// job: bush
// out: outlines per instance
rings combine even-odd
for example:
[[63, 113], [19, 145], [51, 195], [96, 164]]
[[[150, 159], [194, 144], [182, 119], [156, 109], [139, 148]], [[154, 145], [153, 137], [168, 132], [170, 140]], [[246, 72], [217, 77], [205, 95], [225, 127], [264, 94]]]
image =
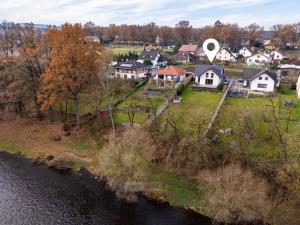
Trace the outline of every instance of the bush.
[[293, 205], [300, 205], [300, 167], [299, 163], [296, 162], [294, 163], [285, 164], [282, 168], [277, 169], [277, 174], [275, 178], [276, 183], [279, 188], [278, 189], [277, 188], [279, 201], [286, 201], [292, 204]]
[[218, 223], [233, 224], [244, 224], [248, 222], [259, 221], [264, 221], [268, 216], [271, 204], [270, 203], [267, 196], [267, 183], [263, 180], [254, 176], [250, 170], [243, 170], [239, 165], [233, 164], [213, 171], [208, 171], [200, 173], [200, 178], [207, 182], [211, 188], [207, 195], [207, 199], [210, 205], [213, 215], [213, 220]]
[[224, 87], [224, 83], [220, 83], [217, 87], [217, 90], [222, 91]]
[[289, 94], [291, 89], [289, 86], [285, 85], [280, 85], [277, 89], [277, 91], [281, 94]]
[[181, 83], [177, 89], [177, 95], [181, 95], [184, 91], [186, 88], [186, 86], [182, 84]]
[[120, 198], [125, 198], [130, 201], [134, 201], [136, 197], [135, 193], [142, 191], [145, 189], [147, 178], [150, 172], [149, 164], [151, 160], [151, 153], [154, 147], [151, 143], [149, 138], [143, 130], [131, 127], [133, 128], [128, 128], [118, 137], [114, 140], [112, 139], [108, 145], [104, 147], [100, 155], [100, 161], [98, 171], [99, 175], [103, 176], [107, 179], [107, 183], [110, 188], [115, 191]]

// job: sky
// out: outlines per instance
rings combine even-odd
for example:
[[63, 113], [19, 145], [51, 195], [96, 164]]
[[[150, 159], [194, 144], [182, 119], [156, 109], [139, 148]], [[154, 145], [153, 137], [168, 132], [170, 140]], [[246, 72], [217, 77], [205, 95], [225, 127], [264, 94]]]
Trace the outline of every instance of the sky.
[[111, 24], [138, 24], [143, 25], [151, 22], [155, 22], [159, 25], [167, 25], [174, 26], [180, 20], [189, 20], [194, 27], [201, 27], [207, 25], [212, 25], [215, 21], [219, 20], [224, 23], [237, 23], [241, 26], [245, 26], [255, 22], [267, 29], [274, 24], [293, 23], [300, 22], [300, 0], [0, 0], [0, 20], [4, 20], [22, 23], [25, 22], [32, 22], [38, 24], [45, 24], [60, 25], [65, 22], [76, 23], [84, 23], [92, 20], [95, 24], [105, 26]]

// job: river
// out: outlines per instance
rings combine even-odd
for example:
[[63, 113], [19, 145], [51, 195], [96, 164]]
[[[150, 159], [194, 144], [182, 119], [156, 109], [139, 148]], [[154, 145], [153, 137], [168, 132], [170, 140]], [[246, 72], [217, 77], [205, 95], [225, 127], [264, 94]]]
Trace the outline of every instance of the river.
[[60, 173], [43, 166], [33, 165], [30, 160], [4, 153], [0, 153], [0, 225], [207, 225], [211, 222], [206, 218], [193, 212], [148, 200], [141, 195], [136, 203], [131, 203], [118, 199], [113, 192], [106, 190], [105, 185], [95, 180], [90, 174], [84, 171], [82, 175], [70, 173]]

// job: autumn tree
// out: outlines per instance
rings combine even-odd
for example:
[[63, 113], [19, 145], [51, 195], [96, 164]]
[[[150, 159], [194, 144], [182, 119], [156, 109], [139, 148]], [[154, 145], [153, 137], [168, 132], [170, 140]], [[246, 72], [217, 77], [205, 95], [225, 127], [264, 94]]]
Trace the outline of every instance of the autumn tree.
[[72, 25], [67, 23], [62, 26], [61, 31], [54, 28], [50, 29], [47, 33], [51, 48], [51, 61], [48, 68], [42, 77], [43, 89], [40, 94], [40, 100], [42, 104], [43, 111], [56, 102], [61, 102], [71, 98], [74, 104], [74, 110], [76, 117], [76, 124], [79, 129], [80, 125], [80, 118], [79, 105], [80, 95], [95, 83], [98, 78], [98, 74], [102, 63], [102, 49], [94, 43], [88, 42], [84, 40], [85, 34], [84, 28], [79, 24]]
[[174, 29], [170, 27], [166, 26], [163, 26], [159, 28], [159, 36], [161, 39], [161, 43], [164, 47], [165, 46], [169, 44], [173, 41], [175, 40], [174, 33]]
[[105, 33], [111, 41], [115, 41], [115, 39], [118, 34], [118, 29], [116, 25], [114, 24], [110, 24], [108, 28], [106, 28], [106, 32]]
[[152, 43], [155, 42], [156, 38], [158, 34], [158, 26], [153, 22], [151, 23], [150, 23], [142, 27], [142, 39], [144, 42], [148, 42]]
[[24, 92], [28, 98], [32, 99], [35, 108], [35, 112], [38, 118], [42, 119], [43, 117], [38, 100], [37, 96], [40, 88], [40, 78], [44, 71], [47, 61], [44, 57], [44, 53], [42, 34], [34, 29], [34, 24], [27, 24], [23, 27], [20, 27], [18, 37], [19, 35], [16, 53], [14, 60], [16, 73], [21, 74], [23, 77], [18, 76], [19, 85], [15, 85], [16, 91], [20, 91], [19, 88], [20, 88], [26, 91]]
[[255, 23], [254, 23], [252, 24], [251, 24], [245, 28], [247, 33], [248, 39], [250, 43], [250, 46], [255, 46], [256, 42], [260, 39], [261, 35], [261, 33], [264, 29], [264, 28]]
[[177, 25], [176, 23], [175, 29], [175, 33], [177, 38], [183, 43], [187, 43], [189, 40], [189, 38], [191, 34], [192, 30], [192, 26], [191, 26], [189, 21], [180, 21]]
[[285, 46], [287, 44], [285, 43], [291, 42], [295, 43], [297, 35], [296, 34], [296, 30], [295, 26], [288, 24], [285, 25], [279, 24], [272, 26], [272, 29], [274, 33], [273, 36], [281, 46]]

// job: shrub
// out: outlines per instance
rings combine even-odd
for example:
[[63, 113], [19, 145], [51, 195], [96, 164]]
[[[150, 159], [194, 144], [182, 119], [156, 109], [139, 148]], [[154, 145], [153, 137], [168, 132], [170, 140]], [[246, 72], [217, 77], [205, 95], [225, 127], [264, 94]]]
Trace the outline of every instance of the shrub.
[[107, 183], [110, 188], [115, 191], [120, 198], [125, 198], [130, 201], [134, 201], [136, 197], [135, 193], [145, 190], [145, 187], [147, 178], [150, 171], [149, 163], [151, 160], [151, 154], [153, 147], [149, 138], [143, 130], [135, 128], [127, 129], [121, 135], [114, 140], [113, 138], [108, 145], [104, 147], [100, 155], [100, 161], [98, 171], [99, 175], [103, 176], [107, 179]]
[[186, 88], [186, 86], [182, 84], [181, 83], [177, 89], [177, 95], [181, 95], [184, 91]]
[[213, 220], [218, 223], [233, 224], [245, 224], [245, 222], [262, 221], [266, 219], [269, 213], [270, 205], [267, 196], [267, 185], [265, 181], [254, 176], [250, 170], [244, 170], [238, 165], [232, 164], [222, 168], [220, 168], [214, 171], [208, 171], [200, 173], [200, 178], [207, 182], [211, 188], [206, 196], [211, 208], [213, 215]]
[[222, 91], [224, 87], [224, 83], [220, 83], [217, 87], [217, 90]]
[[290, 90], [290, 87], [286, 85], [280, 85], [277, 89], [278, 92], [282, 94], [289, 94]]

